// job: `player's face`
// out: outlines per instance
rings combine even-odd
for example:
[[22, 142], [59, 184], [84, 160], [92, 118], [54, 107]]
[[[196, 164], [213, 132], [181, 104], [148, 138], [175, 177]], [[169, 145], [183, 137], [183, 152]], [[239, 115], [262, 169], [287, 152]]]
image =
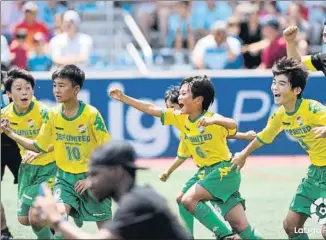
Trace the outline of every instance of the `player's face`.
[[191, 86], [187, 83], [186, 83], [182, 85], [179, 94], [179, 105], [182, 106], [182, 112], [185, 114], [190, 114], [194, 111], [198, 110], [198, 108], [201, 108], [203, 98], [202, 97], [198, 97], [194, 98], [193, 97], [191, 90]]
[[292, 89], [289, 81], [287, 76], [282, 74], [283, 75], [279, 75], [275, 76], [272, 82], [271, 90], [272, 90], [274, 96], [274, 100], [275, 104], [279, 105], [283, 105], [288, 103], [292, 101], [296, 101], [297, 97], [297, 94], [299, 94], [301, 90], [298, 88]]
[[68, 101], [76, 97], [80, 90], [80, 88], [78, 85], [74, 86], [70, 80], [63, 78], [55, 78], [53, 82], [53, 93], [57, 102], [59, 103], [63, 103]]
[[7, 91], [8, 97], [12, 98], [13, 101], [15, 105], [19, 108], [23, 110], [28, 108], [32, 100], [34, 93], [33, 89], [30, 83], [28, 82], [24, 79], [18, 78], [13, 83], [11, 89], [11, 93]]
[[179, 104], [173, 103], [169, 100], [167, 100], [166, 103], [166, 108], [172, 108], [176, 110], [180, 110], [181, 108]]
[[89, 171], [89, 177], [91, 184], [90, 190], [92, 195], [99, 201], [102, 201], [106, 199], [115, 195], [116, 189], [118, 185], [115, 172], [114, 171], [115, 168], [111, 168], [94, 166], [90, 166]]

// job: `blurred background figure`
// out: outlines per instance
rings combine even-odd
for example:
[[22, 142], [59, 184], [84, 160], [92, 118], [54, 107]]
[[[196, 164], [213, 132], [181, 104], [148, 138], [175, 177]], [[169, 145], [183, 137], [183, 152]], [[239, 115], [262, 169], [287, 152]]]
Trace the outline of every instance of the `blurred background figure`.
[[93, 45], [93, 39], [88, 35], [80, 32], [80, 28], [81, 20], [78, 13], [72, 10], [70, 10], [64, 13], [63, 20], [63, 33], [58, 33], [55, 37], [51, 39], [49, 48], [50, 48], [51, 57], [54, 64], [57, 66], [68, 64], [74, 64], [80, 66], [87, 66], [87, 65]]
[[7, 40], [4, 36], [5, 35], [1, 35], [1, 68], [4, 72], [5, 71], [8, 69], [11, 62], [11, 55], [9, 47]]
[[47, 51], [46, 46], [46, 42], [45, 37], [43, 33], [38, 32], [34, 35], [33, 39], [34, 43], [34, 51], [30, 53], [27, 64], [28, 70], [33, 71], [48, 71], [50, 70], [52, 65], [52, 61], [50, 57], [46, 52]]
[[14, 40], [11, 42], [10, 47], [12, 61], [12, 65], [15, 66], [25, 69], [27, 69], [27, 57], [28, 53], [27, 36], [28, 36], [27, 29], [23, 28], [19, 29], [18, 28], [15, 32]]
[[[61, 1], [49, 0], [47, 1], [22, 1], [18, 2], [10, 1], [1, 2], [1, 23], [2, 35], [6, 38], [9, 45], [16, 40], [16, 32], [22, 28], [27, 30], [26, 45], [27, 55], [34, 53], [35, 42], [33, 36], [38, 32], [43, 33], [45, 40], [45, 47], [50, 40], [49, 53], [54, 67], [67, 63], [75, 63], [90, 70], [103, 71], [107, 69], [139, 68], [139, 61], [144, 61], [147, 68], [152, 70], [185, 69], [193, 69], [199, 67], [193, 64], [192, 52], [199, 41], [211, 35], [211, 27], [217, 20], [226, 23], [228, 35], [240, 41], [241, 45], [241, 58], [237, 59], [236, 63], [229, 62], [223, 67], [213, 67], [213, 69], [244, 69], [269, 68], [275, 60], [284, 55], [284, 45], [280, 34], [288, 25], [298, 25], [299, 31], [296, 41], [300, 54], [305, 55], [323, 51], [324, 45], [321, 40], [326, 13], [326, 1], [277, 1], [273, 0], [233, 1], [162, 1], [150, 0], [128, 1], [97, 1], [91, 0], [75, 1]], [[128, 50], [127, 44], [134, 44], [136, 52]], [[277, 56], [272, 57], [275, 43]], [[274, 23], [267, 23], [269, 19], [273, 19]], [[68, 17], [64, 18], [69, 9]]]

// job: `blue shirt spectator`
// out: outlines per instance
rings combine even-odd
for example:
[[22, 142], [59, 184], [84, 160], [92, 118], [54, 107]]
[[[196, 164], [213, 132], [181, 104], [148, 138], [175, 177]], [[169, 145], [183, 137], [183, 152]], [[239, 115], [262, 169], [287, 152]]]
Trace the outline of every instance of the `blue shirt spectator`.
[[49, 0], [51, 1], [48, 1], [38, 5], [39, 7], [38, 18], [43, 22], [45, 22], [48, 27], [51, 31], [52, 34], [55, 26], [55, 23], [54, 18], [56, 14], [62, 14], [69, 9], [67, 9], [67, 8], [53, 0]]
[[35, 45], [35, 50], [29, 57], [27, 64], [28, 69], [31, 71], [49, 71], [52, 65], [52, 61], [50, 56], [49, 55], [45, 53], [45, 38], [43, 34], [39, 32], [34, 35], [34, 36], [33, 40]]
[[225, 22], [219, 21], [213, 24], [211, 31], [211, 34], [199, 40], [196, 45], [192, 54], [192, 59], [194, 66], [198, 69], [238, 69], [242, 68], [241, 44], [239, 40], [232, 36], [228, 36], [227, 31], [227, 26]]

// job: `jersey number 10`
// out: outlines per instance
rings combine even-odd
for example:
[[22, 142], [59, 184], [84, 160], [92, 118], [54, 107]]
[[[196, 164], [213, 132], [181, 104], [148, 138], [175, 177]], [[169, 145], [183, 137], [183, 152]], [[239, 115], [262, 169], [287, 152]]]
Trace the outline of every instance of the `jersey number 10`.
[[77, 147], [66, 146], [66, 150], [68, 154], [69, 161], [79, 161], [81, 156], [79, 148]]

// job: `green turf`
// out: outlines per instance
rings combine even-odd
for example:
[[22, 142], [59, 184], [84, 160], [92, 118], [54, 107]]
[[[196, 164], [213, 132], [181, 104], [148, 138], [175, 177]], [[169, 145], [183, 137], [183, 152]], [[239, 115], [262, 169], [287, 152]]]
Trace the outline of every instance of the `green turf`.
[[[266, 238], [274, 238], [285, 239], [286, 237], [282, 226], [282, 222], [288, 211], [288, 207], [295, 192], [297, 186], [301, 179], [305, 174], [307, 168], [299, 167], [284, 168], [268, 167], [263, 168], [254, 168], [243, 170], [241, 192], [246, 201], [248, 219], [262, 234]], [[165, 183], [161, 182], [158, 178], [159, 171], [153, 171], [141, 172], [138, 177], [139, 183], [149, 183], [168, 199], [172, 210], [177, 214], [177, 207], [175, 203], [175, 198], [185, 182], [194, 172], [190, 170], [179, 170]], [[16, 219], [16, 207], [17, 197], [16, 199], [17, 186], [13, 187], [11, 174], [7, 174], [1, 186], [1, 198], [4, 204], [6, 212], [8, 225], [16, 238], [35, 238], [29, 227], [25, 227], [19, 224]], [[197, 223], [195, 229], [195, 236], [198, 238], [212, 238], [212, 234]], [[305, 226], [311, 230], [322, 228], [319, 224], [309, 219]], [[84, 225], [83, 230], [92, 232], [97, 230], [94, 223], [88, 223]], [[310, 238], [320, 239], [322, 235], [318, 234], [309, 234]]]

